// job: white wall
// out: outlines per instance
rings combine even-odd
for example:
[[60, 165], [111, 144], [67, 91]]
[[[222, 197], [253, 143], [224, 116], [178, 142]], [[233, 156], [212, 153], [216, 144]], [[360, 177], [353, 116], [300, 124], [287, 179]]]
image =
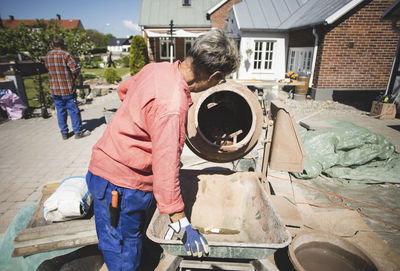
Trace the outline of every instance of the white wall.
[[130, 45], [125, 45], [121, 46], [107, 46], [107, 50], [110, 52], [121, 53], [124, 49], [127, 52], [129, 52], [130, 48]]
[[[269, 80], [278, 80], [284, 78], [286, 69], [287, 57], [288, 35], [283, 33], [273, 33], [247, 32], [241, 34], [240, 52], [242, 59], [238, 74], [238, 79], [246, 79]], [[255, 70], [253, 65], [255, 46], [255, 41], [270, 41], [274, 43], [273, 57], [271, 70], [265, 71]], [[247, 52], [246, 54], [247, 49], [250, 49], [254, 52], [248, 57]]]
[[[230, 10], [227, 17], [227, 22], [225, 30], [227, 32], [240, 37], [240, 46], [241, 62], [240, 67], [237, 73], [237, 79], [277, 80], [284, 78], [286, 71], [288, 40], [288, 34], [284, 33], [265, 32], [255, 31], [240, 31], [240, 26], [237, 22], [233, 10]], [[264, 71], [254, 70], [253, 67], [254, 61], [255, 41], [274, 41], [274, 46], [272, 68], [270, 71]], [[249, 58], [246, 52], [247, 49], [252, 49], [253, 53]]]

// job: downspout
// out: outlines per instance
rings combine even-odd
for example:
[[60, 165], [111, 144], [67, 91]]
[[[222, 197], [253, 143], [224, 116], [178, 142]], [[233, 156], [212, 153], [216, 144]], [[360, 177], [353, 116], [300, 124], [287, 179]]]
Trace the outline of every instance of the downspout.
[[[398, 41], [396, 52], [394, 58], [390, 75], [388, 83], [386, 88], [385, 95], [385, 96], [388, 95], [390, 89], [393, 89], [395, 79], [397, 75], [398, 63], [400, 60], [397, 58], [399, 58], [400, 50], [400, 38]], [[397, 25], [397, 21], [399, 21], [394, 19], [392, 21], [392, 29], [398, 33], [400, 36], [400, 29]]]
[[315, 70], [316, 61], [318, 50], [319, 37], [315, 26], [313, 26], [313, 30], [312, 32], [315, 38], [313, 54], [312, 65], [311, 69], [311, 73], [309, 81], [309, 87], [310, 89], [313, 85], [314, 70]]

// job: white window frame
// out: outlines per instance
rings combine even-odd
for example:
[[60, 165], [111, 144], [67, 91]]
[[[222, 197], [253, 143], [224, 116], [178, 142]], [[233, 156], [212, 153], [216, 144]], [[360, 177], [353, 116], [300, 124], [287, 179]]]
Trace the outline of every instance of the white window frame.
[[287, 72], [291, 71], [307, 75], [311, 74], [313, 53], [313, 47], [291, 47], [290, 49], [289, 47], [288, 59], [287, 68]]
[[[170, 38], [160, 38], [160, 47], [159, 45], [160, 51], [160, 59], [170, 59], [170, 45], [171, 43]], [[167, 56], [163, 56], [162, 53], [162, 48], [163, 44], [166, 44], [167, 48]], [[173, 48], [173, 58], [175, 58], [176, 54], [176, 52], [175, 39], [172, 40]]]
[[276, 54], [276, 41], [274, 40], [255, 40], [254, 43], [253, 61], [252, 66], [253, 71], [262, 72], [269, 72], [273, 71], [275, 54]]
[[188, 44], [192, 45], [189, 47], [192, 47], [194, 42], [195, 38], [185, 38], [184, 41], [184, 56], [185, 58], [188, 52], [188, 50], [186, 50], [186, 48], [187, 44]]

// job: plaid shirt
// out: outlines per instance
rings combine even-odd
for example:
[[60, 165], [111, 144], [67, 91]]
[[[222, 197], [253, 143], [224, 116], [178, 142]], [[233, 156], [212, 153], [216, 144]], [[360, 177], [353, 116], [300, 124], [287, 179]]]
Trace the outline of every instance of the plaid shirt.
[[80, 67], [75, 61], [72, 55], [65, 51], [59, 48], [55, 48], [46, 54], [45, 61], [45, 65], [48, 70], [49, 83], [50, 87], [50, 93], [54, 95], [70, 95], [75, 93], [75, 84], [74, 80], [76, 75], [79, 71]]

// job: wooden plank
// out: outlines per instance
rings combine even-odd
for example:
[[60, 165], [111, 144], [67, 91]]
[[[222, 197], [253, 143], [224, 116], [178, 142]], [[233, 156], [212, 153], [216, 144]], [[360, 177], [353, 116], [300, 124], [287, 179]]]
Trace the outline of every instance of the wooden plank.
[[43, 187], [42, 192], [42, 197], [36, 209], [29, 222], [27, 226], [27, 228], [29, 228], [51, 224], [53, 222], [50, 222], [45, 220], [43, 215], [42, 208], [44, 203], [57, 188], [59, 186], [60, 182], [50, 182], [52, 183], [48, 183]]
[[255, 260], [251, 262], [252, 266], [258, 271], [279, 271], [279, 269], [267, 259], [258, 259], [260, 260]]
[[42, 212], [43, 204], [57, 188], [59, 186], [60, 182], [47, 183], [42, 190], [42, 197], [37, 207], [26, 228], [20, 231], [14, 241], [14, 250], [12, 256], [13, 257], [25, 256], [43, 252], [89, 245], [98, 243], [95, 227], [94, 216], [89, 219], [79, 219], [62, 222], [53, 223], [45, 220]]
[[25, 256], [34, 254], [44, 252], [63, 249], [76, 247], [89, 245], [98, 243], [97, 235], [95, 230], [88, 231], [82, 232], [77, 232], [73, 234], [61, 235], [57, 236], [47, 237], [31, 240], [18, 242], [14, 242], [14, 250], [12, 256], [13, 257]]
[[286, 226], [300, 227], [303, 226], [303, 221], [295, 204], [292, 203], [287, 199], [283, 197], [277, 196], [271, 196], [270, 198], [273, 204], [283, 221]]
[[191, 270], [195, 270], [199, 269], [206, 270], [225, 270], [246, 271], [254, 271], [254, 268], [252, 264], [244, 262], [240, 262], [218, 261], [200, 260], [186, 260], [186, 259], [181, 262], [179, 267]]
[[182, 260], [182, 257], [177, 256], [169, 254], [164, 252], [164, 256], [160, 261], [160, 262], [154, 271], [176, 271], [180, 264]]
[[272, 138], [274, 126], [274, 124], [273, 120], [268, 120], [268, 125], [266, 130], [266, 134], [265, 138], [266, 138], [264, 146], [264, 151], [262, 165], [262, 170], [261, 181], [268, 195], [272, 195], [271, 194], [269, 183], [267, 178], [269, 161]]
[[54, 236], [61, 235], [72, 234], [76, 232], [83, 231], [90, 231], [95, 229], [95, 223], [93, 218], [89, 220], [75, 220], [63, 222], [56, 223], [39, 227], [29, 228], [24, 229], [20, 231], [18, 235], [14, 240], [14, 242], [19, 242], [41, 238]]

